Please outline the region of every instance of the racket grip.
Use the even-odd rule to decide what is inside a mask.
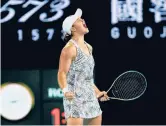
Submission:
[[[101,98],[105,95],[103,94],[102,96],[98,97],[98,100],[101,101]]]
[[[100,100],[101,100],[101,99],[104,95],[104,94],[101,96],[97,98]],[[111,97],[109,97],[107,101],[111,99]]]
[[[104,96],[104,94],[99,97],[97,95],[98,100],[99,99]]]

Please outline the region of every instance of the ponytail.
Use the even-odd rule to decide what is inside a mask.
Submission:
[[[69,34],[62,31],[63,36],[62,34],[62,40],[66,43],[71,39],[72,35],[69,35]]]

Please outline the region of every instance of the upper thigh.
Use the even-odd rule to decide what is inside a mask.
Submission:
[[[83,119],[81,118],[68,118],[67,120],[67,124],[68,126],[73,125],[83,125]]]
[[[102,121],[102,115],[100,115],[96,117],[88,120],[88,125],[101,125]]]

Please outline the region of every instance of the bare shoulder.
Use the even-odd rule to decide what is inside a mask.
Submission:
[[[71,58],[75,57],[76,53],[76,48],[73,43],[69,41],[64,47],[61,52],[61,55],[67,57],[73,57]]]
[[[90,44],[86,42],[88,46],[90,49],[91,50],[93,50],[93,48]]]

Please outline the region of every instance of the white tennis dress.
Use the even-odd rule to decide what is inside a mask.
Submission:
[[[88,48],[91,55],[88,55],[84,53],[74,40],[71,39],[70,41],[76,46],[77,51],[77,55],[75,59],[72,63],[70,67],[69,71],[67,74],[67,87],[70,92],[74,92],[75,94],[75,96],[71,103],[67,98],[64,97],[63,100],[64,109],[65,113],[65,117],[66,119],[71,116],[75,118],[85,118],[83,119],[93,118],[98,116],[102,114],[102,112],[99,105],[98,99],[97,99],[93,85],[93,77],[94,61],[92,54],[92,51],[87,43],[85,42]]]

